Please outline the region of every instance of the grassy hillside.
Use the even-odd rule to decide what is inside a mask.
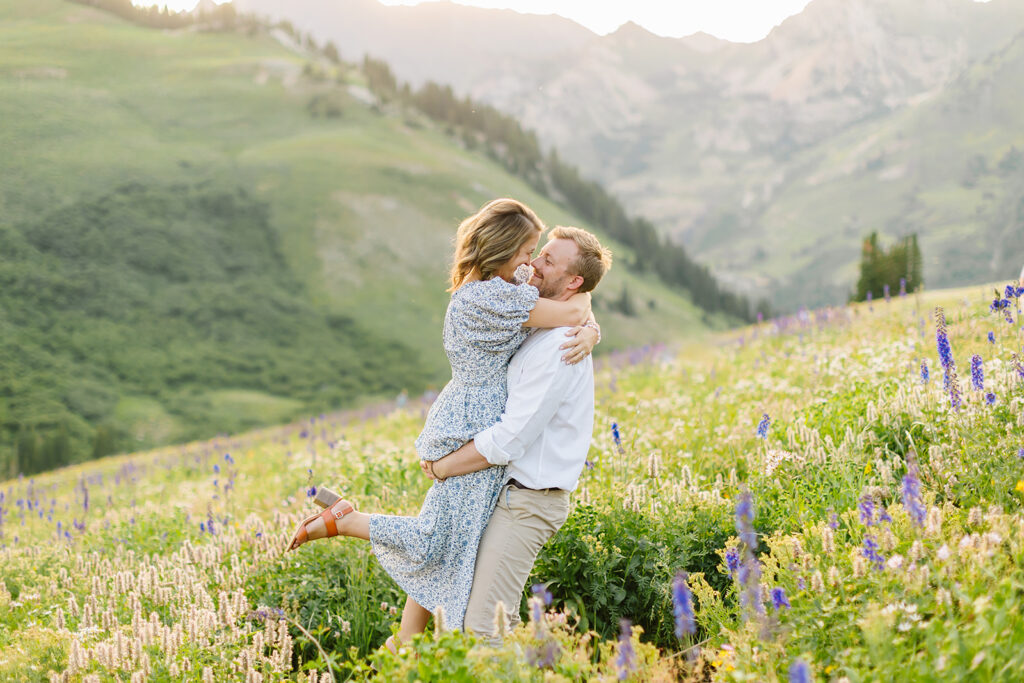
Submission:
[[[134,26],[93,8],[52,0],[30,3],[2,0],[0,9],[0,221],[0,324],[9,343],[0,352],[0,465],[16,449],[40,463],[212,435],[352,404],[364,397],[441,385],[448,370],[440,345],[440,326],[447,298],[444,276],[456,223],[495,195],[525,200],[550,224],[587,224],[538,195],[485,156],[461,149],[423,118],[387,114],[366,99],[359,70],[343,65],[305,69],[309,57],[287,50],[270,35],[158,31]],[[687,298],[619,267],[612,271],[596,300],[608,350],[699,333],[715,320],[704,320]],[[637,315],[626,317],[607,307],[627,287]],[[611,242],[622,262],[634,256]]]
[[[806,664],[813,680],[889,680],[897,666],[902,680],[1015,680],[1024,662],[1024,625],[1019,607],[1024,569],[1024,368],[1018,362],[1022,331],[988,310],[991,288],[970,288],[817,311],[807,317],[776,320],[671,353],[609,357],[599,368],[595,435],[569,520],[542,552],[529,583],[543,582],[554,598],[548,614],[519,628],[506,649],[470,648],[463,635],[426,636],[405,659],[372,654],[387,635],[403,597],[360,540],[319,541],[283,557],[278,550],[308,508],[309,485],[327,481],[366,510],[415,514],[428,485],[416,466],[412,442],[423,421],[419,405],[355,424],[336,414],[300,425],[103,460],[0,486],[0,678],[43,682],[49,671],[110,677],[146,672],[151,680],[235,680],[257,672],[266,680],[311,680],[305,667],[360,681],[369,677],[368,655],[390,680],[549,680],[553,673],[569,680],[788,680],[791,667]],[[941,378],[933,313],[943,306],[963,404],[954,412]],[[676,637],[671,584],[681,570],[693,595],[694,631]],[[621,617],[642,628],[631,670],[618,637]],[[971,380],[972,355],[981,359],[980,377]]]

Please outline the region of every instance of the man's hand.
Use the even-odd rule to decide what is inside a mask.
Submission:
[[[436,476],[433,474],[430,462],[425,460],[420,460],[420,466],[422,471],[427,478],[432,480],[436,480]]]
[[[437,461],[420,460],[420,466],[422,471],[427,478],[436,481],[442,481],[448,477],[443,476],[443,472],[438,471],[437,467],[441,459]]]

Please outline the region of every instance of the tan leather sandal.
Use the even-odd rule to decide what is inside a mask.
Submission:
[[[350,502],[339,499],[333,505],[322,512],[312,515],[300,522],[284,551],[286,552],[294,550],[309,541],[307,525],[318,518],[323,519],[326,531],[325,539],[339,535],[336,522],[348,514],[355,512],[355,508]]]

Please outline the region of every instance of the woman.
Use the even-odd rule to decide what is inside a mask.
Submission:
[[[527,327],[596,326],[591,315],[589,294],[576,295],[564,303],[539,298],[537,289],[527,283],[512,284],[517,267],[528,265],[545,226],[530,208],[513,199],[496,199],[459,224],[451,276],[451,298],[444,321],[444,346],[452,367],[452,377],[432,406],[415,446],[422,460],[433,462],[455,450],[498,421],[506,403],[506,371],[511,356],[527,336]],[[401,644],[424,630],[432,611],[441,606],[449,628],[461,628],[472,582],[477,548],[505,478],[504,467],[493,467],[433,484],[417,517],[359,513],[350,502],[341,500],[301,523],[287,549],[292,550],[308,540],[339,535],[369,539],[378,561],[408,595],[397,638]],[[567,355],[577,361],[591,351],[600,332],[580,327]],[[394,650],[395,642],[389,638],[387,646]]]

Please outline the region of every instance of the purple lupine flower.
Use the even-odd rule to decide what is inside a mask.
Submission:
[[[627,680],[636,667],[635,656],[631,641],[632,631],[632,626],[630,620],[626,619],[621,619],[620,626],[619,651],[615,661],[617,671],[619,680]]]
[[[535,625],[539,632],[542,626],[543,610],[543,605],[541,600],[530,600],[531,614],[531,620]]]
[[[920,484],[916,459],[908,456],[907,473],[903,476],[901,493],[904,507],[914,524],[919,527],[923,527],[926,516],[926,511],[922,503],[920,491]]]
[[[541,600],[545,606],[550,606],[553,600],[553,596],[544,584],[535,584],[530,588],[533,595]]]
[[[1018,457],[1023,460],[1024,460],[1024,447],[1021,447],[1018,453]]]
[[[926,360],[922,359],[920,368],[921,384],[927,384],[929,380],[929,369]]]
[[[1015,286],[1011,284],[1007,284],[1005,288],[1004,295],[1004,299],[1009,299],[1016,298],[1017,294],[1017,290]]]
[[[311,486],[306,490],[307,497],[311,498],[316,496],[317,492],[317,487],[315,486]]]
[[[950,376],[948,389],[950,397],[950,407],[958,413],[962,402],[961,397],[961,393],[958,379],[956,375],[955,368],[951,368],[949,375]]]
[[[984,388],[984,381],[983,362],[981,357],[978,353],[971,356],[971,369],[972,387],[977,391],[982,391]]]
[[[860,521],[865,524],[865,526],[870,527],[875,524],[874,515],[874,500],[868,496],[863,496],[859,503]]]
[[[899,297],[905,297],[907,293],[906,286],[906,278],[900,278],[899,283]]]
[[[992,392],[986,393],[984,398],[987,405],[992,406],[997,402],[997,396]]]
[[[768,430],[770,425],[770,419],[768,414],[764,413],[762,417],[757,426],[756,434],[759,438],[766,439]]]
[[[796,659],[788,670],[789,683],[811,683],[811,676],[808,664],[801,659]]]
[[[730,548],[726,551],[725,556],[726,566],[730,576],[734,576],[740,566],[740,555],[736,548]],[[1024,458],[1024,449],[1021,449],[1022,455],[1021,457]]]
[[[737,532],[741,542],[740,554],[741,560],[737,573],[737,579],[740,586],[740,601],[745,610],[745,617],[752,615],[760,615],[764,613],[764,608],[760,598],[760,565],[756,555],[757,543],[757,536],[752,523],[754,516],[754,510],[751,496],[749,491],[745,491],[738,497],[735,515]]]
[[[886,302],[889,302],[891,298],[890,295],[890,287],[888,284],[884,284],[883,287],[883,292],[884,298]]]
[[[755,551],[758,545],[757,537],[752,524],[754,516],[754,511],[751,494],[745,490],[738,498],[735,512],[736,528],[741,542],[748,548]]]
[[[1017,353],[1013,353],[1011,357],[1014,368],[1018,375],[1018,379],[1024,380],[1024,362],[1022,362],[1021,357]]]
[[[529,647],[526,654],[527,660],[531,665],[541,669],[546,669],[553,668],[559,657],[561,651],[561,647],[555,639],[549,636],[541,638],[539,645]]]
[[[839,526],[838,517],[837,513],[831,511],[830,518],[828,524],[829,527],[834,530],[837,530]]]
[[[791,605],[787,597],[783,588],[779,587],[776,587],[770,590],[770,596],[773,606],[777,611],[784,607],[788,609]]]
[[[686,573],[680,572],[675,577],[672,588],[673,606],[673,612],[675,619],[675,636],[681,640],[685,634],[696,634],[695,618],[692,601],[692,596],[686,581],[687,577]]]
[[[936,307],[935,312],[937,348],[944,371],[944,388],[949,392],[951,408],[955,411],[959,411],[961,404],[961,397],[959,384],[946,329],[945,317],[941,307]]]
[[[936,322],[936,335],[937,349],[941,364],[945,368],[952,366],[954,362],[946,328],[944,316],[941,307],[937,307],[935,312]]]
[[[862,555],[873,565],[875,569],[880,570],[883,568],[885,559],[878,551],[879,547],[877,543],[871,535],[865,535],[863,544]]]
[[[869,290],[866,294],[866,300],[868,303],[872,302],[873,298],[873,293]]]
[[[621,442],[621,437],[617,423],[618,422],[613,422],[611,428],[614,442],[616,446],[619,453],[624,455],[624,449]]]
[[[891,516],[888,514],[887,510],[884,506],[880,505],[878,519],[879,523],[890,523],[892,520]]]
[[[992,344],[996,343],[995,342],[994,332],[990,331],[989,331],[987,335],[987,337],[988,341]]]

